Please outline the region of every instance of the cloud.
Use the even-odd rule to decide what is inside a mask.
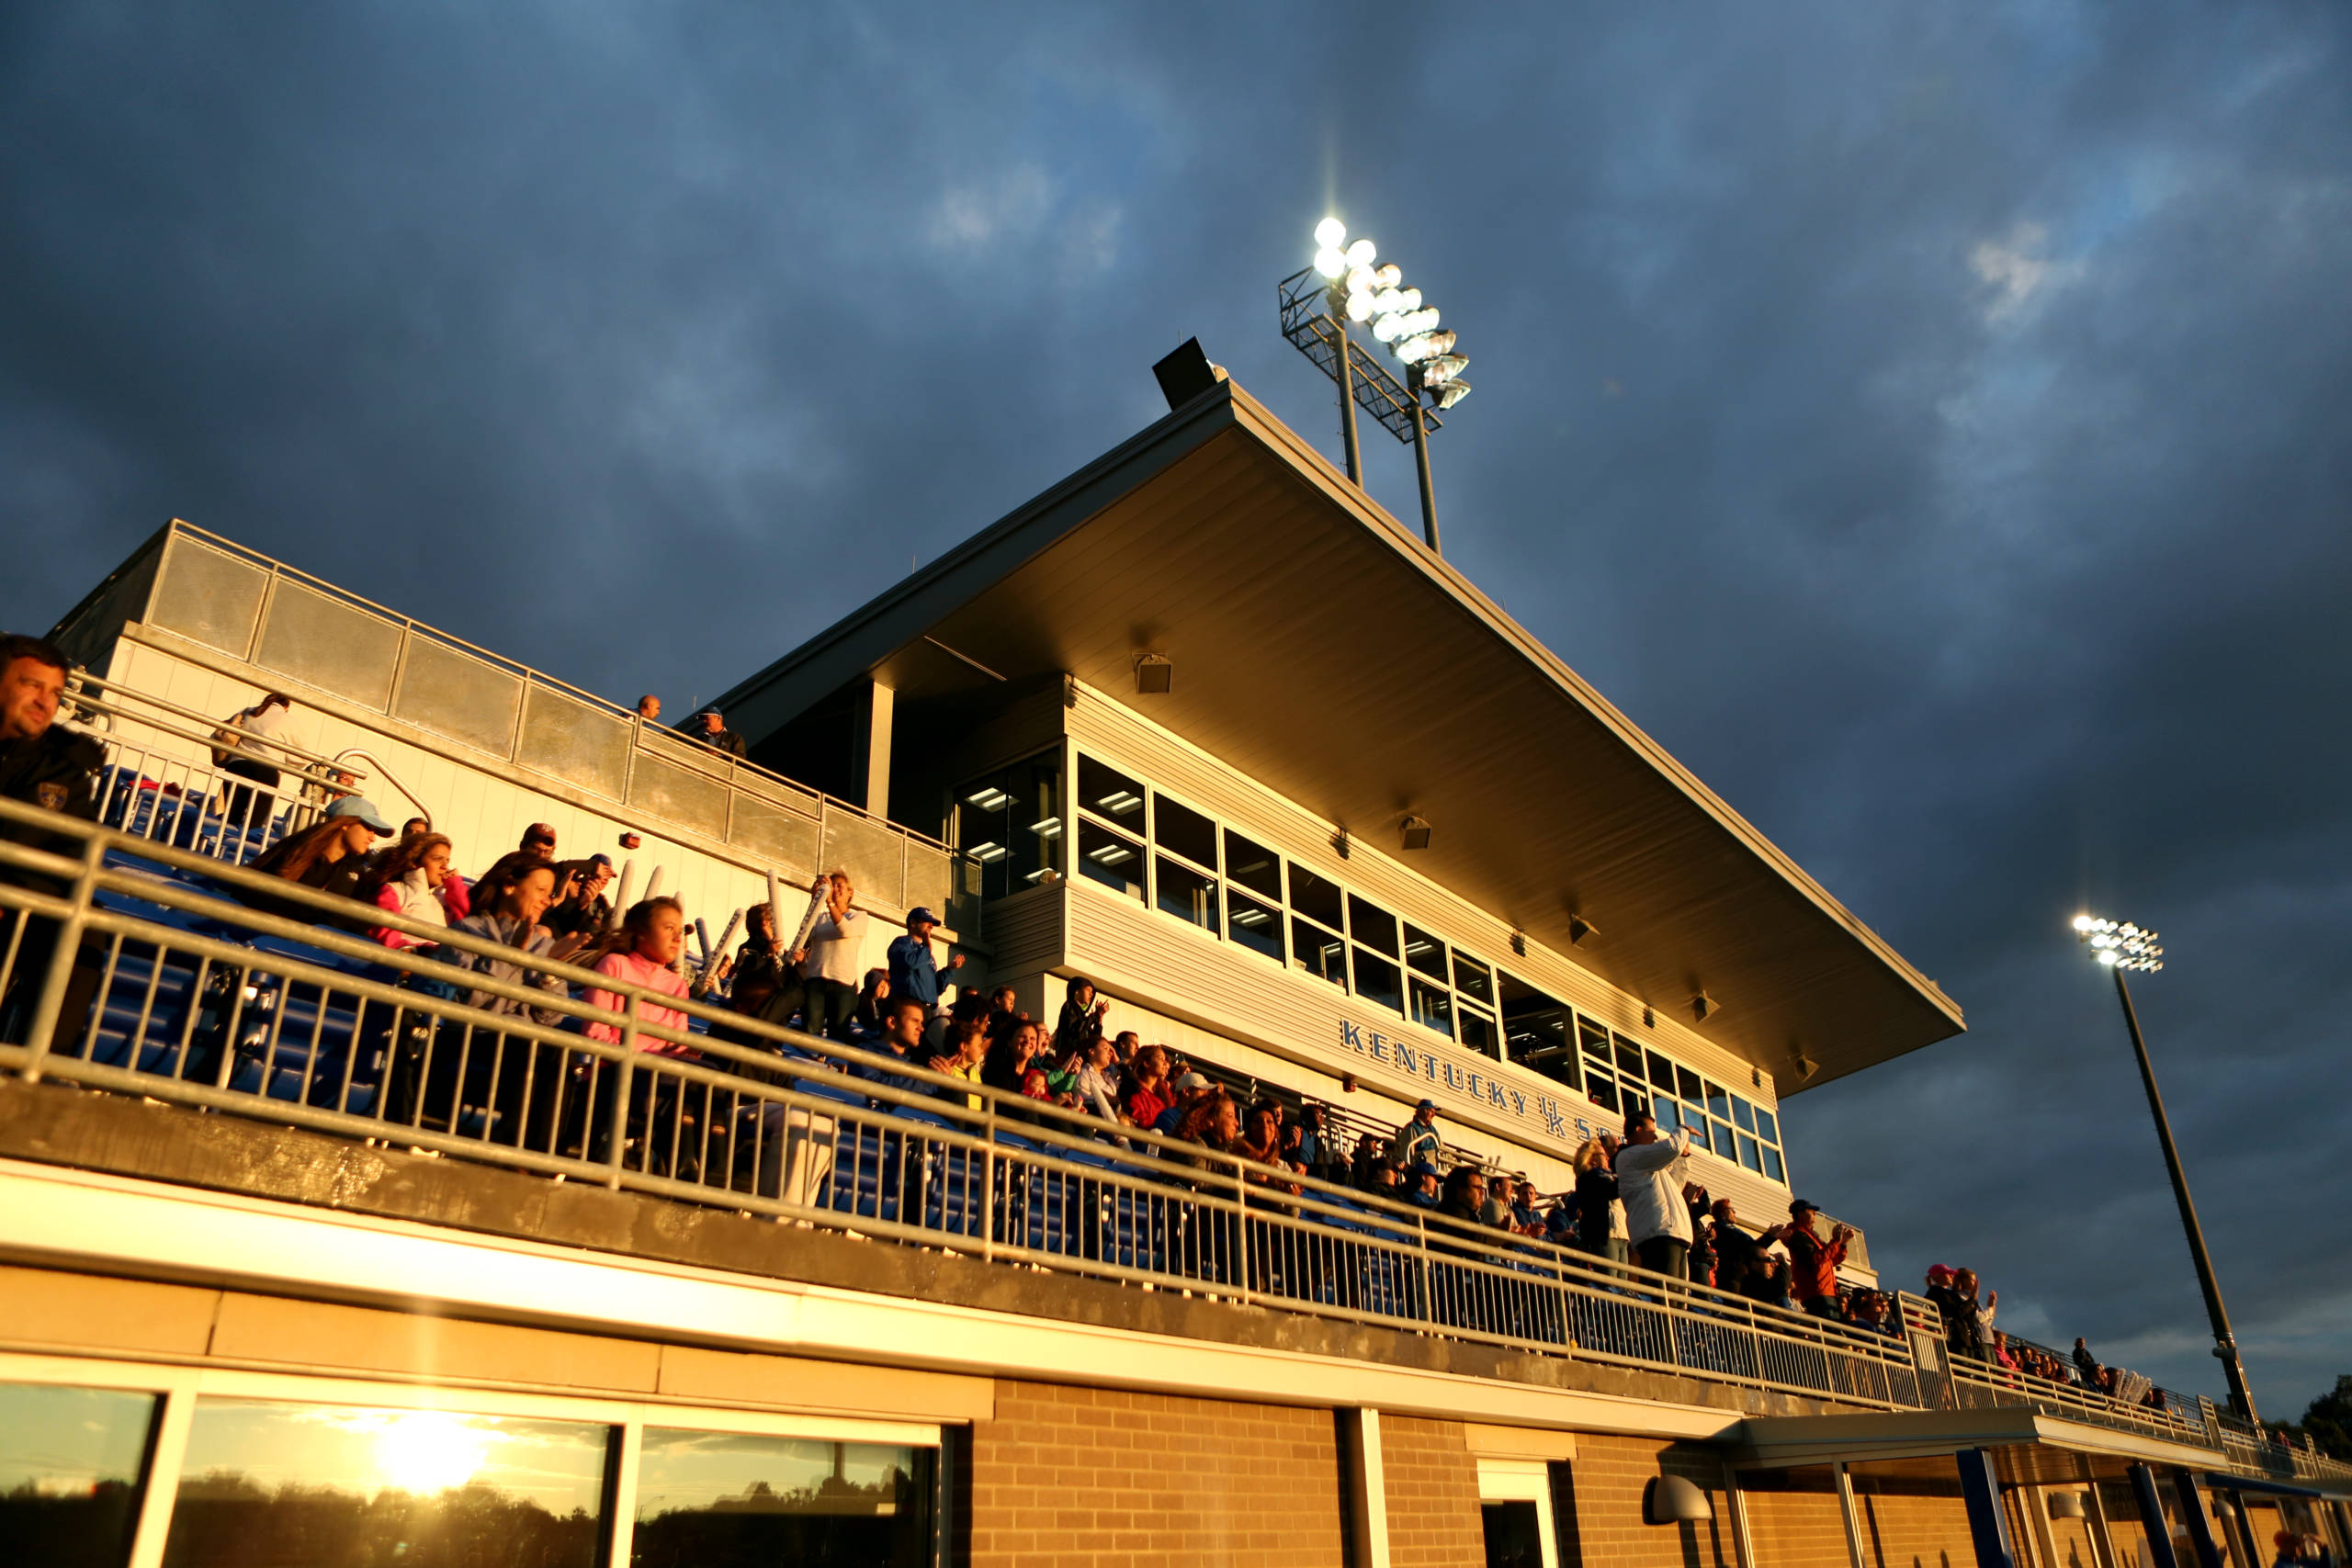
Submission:
[[[1987,323],[1998,324],[2011,321],[2031,305],[2081,279],[2086,265],[2079,261],[2053,261],[2045,253],[2049,240],[2045,230],[2039,224],[2019,223],[2004,239],[1981,241],[1970,251],[1970,268],[1987,291],[1981,307]]]

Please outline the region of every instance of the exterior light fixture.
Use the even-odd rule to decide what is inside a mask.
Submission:
[[[1172,660],[1157,653],[1137,654],[1134,661],[1136,690],[1140,694],[1167,694],[1172,690]]]
[[[1429,848],[1431,833],[1431,826],[1427,820],[1417,816],[1407,816],[1402,826],[1402,849],[1407,852],[1422,851]]]
[[[2229,1322],[2127,984],[2126,972],[2160,972],[2165,951],[2154,931],[2084,913],[2071,922],[2079,942],[2112,976],[2198,1277],[2215,1342],[2213,1354],[2221,1360],[2233,1412],[2245,1422],[2258,1422],[2242,1359]]]
[[[1332,848],[1339,858],[1344,861],[1350,858],[1351,851],[1351,840],[1346,829],[1340,827],[1333,834],[1329,841]]]
[[[1798,1076],[1801,1081],[1808,1081],[1818,1072],[1818,1063],[1809,1056],[1801,1052],[1796,1058],[1796,1065]]]
[[[1569,940],[1572,946],[1580,944],[1589,938],[1597,934],[1597,928],[1589,921],[1579,915],[1571,914],[1569,918],[1567,927]]]
[[[1648,1523],[1658,1525],[1707,1521],[1713,1517],[1712,1503],[1707,1494],[1686,1478],[1676,1475],[1659,1475],[1651,1485],[1645,1513]]]
[[[1329,216],[1315,226],[1312,264],[1278,286],[1283,334],[1338,384],[1346,469],[1351,483],[1363,485],[1355,412],[1359,403],[1399,440],[1415,447],[1426,544],[1435,553],[1441,548],[1428,453],[1428,436],[1443,423],[1434,416],[1468,394],[1467,356],[1456,352],[1457,335],[1440,327],[1441,314],[1418,288],[1406,288],[1401,269],[1393,263],[1377,265],[1378,247],[1366,237],[1349,241],[1345,223]],[[1404,372],[1401,379],[1352,341],[1350,323],[1367,326],[1374,342],[1386,345]]]
[[[1702,990],[1690,998],[1691,1010],[1695,1021],[1702,1023],[1722,1010],[1722,1005]]]
[[[2048,1495],[2048,1514],[2054,1518],[2082,1519],[2086,1516],[2081,1494],[2071,1491],[2057,1491]]]

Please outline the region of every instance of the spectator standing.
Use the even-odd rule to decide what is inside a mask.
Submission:
[[[918,907],[908,913],[906,933],[891,941],[886,953],[892,996],[917,999],[929,1010],[935,1010],[940,1000],[941,975],[931,942],[939,921],[929,908]],[[952,973],[965,965],[963,953],[951,953],[945,968]]]
[[[1672,1278],[1687,1279],[1691,1221],[1679,1195],[1687,1172],[1690,1140],[1687,1129],[1678,1128],[1670,1138],[1661,1138],[1652,1114],[1638,1110],[1627,1121],[1624,1142],[1617,1153],[1616,1168],[1633,1252],[1642,1267]]]
[[[1684,1184],[1682,1197],[1690,1214],[1692,1233],[1688,1266],[1690,1278],[1695,1283],[1713,1288],[1716,1281],[1718,1259],[1713,1240],[1710,1196],[1702,1184],[1693,1181]]]
[[[1433,1101],[1424,1099],[1419,1102],[1411,1119],[1397,1129],[1388,1146],[1388,1158],[1409,1169],[1425,1161],[1434,1166],[1442,1152],[1442,1136],[1435,1126],[1437,1108]]]
[[[824,908],[809,930],[807,947],[794,954],[806,987],[806,1030],[812,1034],[828,1035],[846,1027],[863,973],[862,952],[865,917],[853,906],[854,891],[846,872],[838,870],[820,879],[826,882]]]
[[[1622,1264],[1629,1259],[1626,1245],[1613,1236],[1612,1213],[1619,1201],[1619,1183],[1612,1166],[1619,1143],[1613,1135],[1605,1134],[1587,1141],[1576,1156],[1577,1179],[1573,1193],[1577,1217],[1577,1243],[1585,1252]]]
[[[1051,1037],[1055,1053],[1064,1055],[1081,1050],[1103,1033],[1103,1021],[1109,1003],[1097,998],[1092,983],[1081,976],[1069,980],[1066,998]]]
[[[283,734],[290,710],[290,700],[281,692],[269,692],[253,705],[229,716],[214,732],[211,740],[213,761],[222,773],[251,783],[229,787],[225,812],[226,825],[241,830],[266,827],[275,812],[275,793],[282,778],[279,764],[288,759],[284,750],[266,744]],[[257,784],[273,794],[264,795],[252,786]]]
[[[726,727],[721,713],[712,708],[699,715],[690,731],[693,739],[740,760],[747,758],[747,748],[741,736]]]
[[[636,708],[637,717],[648,724],[659,723],[662,710],[661,699],[656,695],[649,694],[640,697]]]
[[[1792,1293],[1802,1309],[1813,1315],[1835,1321],[1841,1316],[1836,1269],[1845,1261],[1854,1229],[1841,1223],[1835,1226],[1830,1237],[1825,1242],[1815,1230],[1815,1216],[1820,1213],[1817,1205],[1800,1198],[1790,1204],[1791,1222],[1783,1232],[1792,1264]]]
[[[2079,1336],[2075,1342],[2071,1359],[2080,1376],[2081,1381],[2086,1387],[2097,1387],[2099,1382],[2100,1365],[2087,1348],[2086,1339]]]

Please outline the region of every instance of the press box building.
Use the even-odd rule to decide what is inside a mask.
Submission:
[[[16,1011],[0,1022],[0,1497],[23,1528],[112,1543],[90,1561],[240,1561],[255,1540],[397,1540],[409,1562],[504,1540],[519,1561],[2256,1568],[2269,1528],[2334,1531],[2347,1472],[2175,1394],[2160,1411],[1942,1355],[1928,1307],[1906,1299],[1906,1333],[1871,1336],[1658,1281],[1532,1242],[1474,1244],[1312,1183],[1286,1195],[1072,1122],[1023,1121],[995,1095],[843,1088],[821,1065],[737,1090],[674,1058],[628,1057],[698,1110],[699,1167],[594,1141],[537,1148],[466,1065],[438,1114],[393,1089],[404,1052],[448,1049],[478,1026],[346,940],[218,897],[269,834],[234,831],[210,727],[265,691],[294,700],[270,833],[314,812],[338,772],[393,818],[427,815],[478,867],[539,821],[560,841],[654,868],[713,929],[818,870],[847,869],[880,928],[922,904],[943,915],[967,977],[1049,1019],[1074,976],[1112,1001],[1112,1027],[1160,1042],[1231,1083],[1327,1108],[1336,1134],[1439,1108],[1451,1153],[1570,1186],[1577,1146],[1637,1103],[1693,1132],[1695,1177],[1757,1223],[1784,1214],[1805,1152],[1782,1137],[1783,1098],[1939,1041],[1962,1028],[1960,1009],[1589,686],[1238,388],[1221,383],[742,682],[718,703],[752,745],[741,763],[616,706],[184,524],[173,524],[68,614],[54,634],[83,665],[76,721],[107,749],[103,829],[10,865],[0,903],[67,925],[59,958],[7,977]],[[708,1154],[714,1138],[773,1139],[773,1164]]]

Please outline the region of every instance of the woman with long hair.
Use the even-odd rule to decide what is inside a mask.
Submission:
[[[847,872],[836,870],[823,878],[824,903],[806,939],[806,947],[795,954],[806,987],[805,1019],[807,1032],[819,1035],[846,1034],[863,973],[862,952],[865,932],[864,915],[854,907],[854,890]]]
[[[404,839],[380,852],[358,883],[358,894],[383,909],[427,925],[449,926],[453,916],[444,897],[450,884],[451,840],[444,835],[425,831]],[[369,937],[389,948],[399,950],[429,948],[438,945],[430,939],[418,937],[386,927],[371,928]]]

